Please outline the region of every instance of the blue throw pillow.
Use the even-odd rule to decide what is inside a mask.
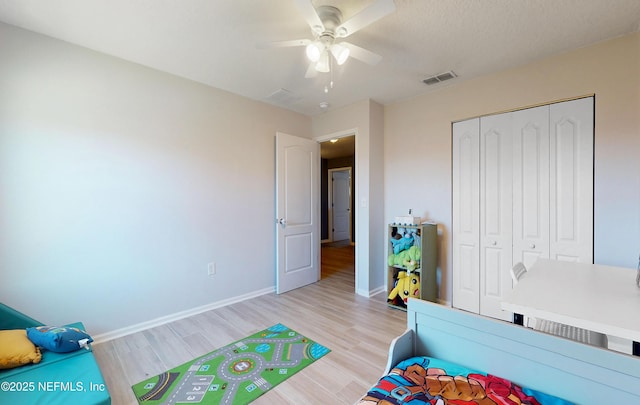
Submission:
[[[29,340],[35,345],[54,352],[63,353],[74,351],[86,346],[89,343],[94,341],[86,332],[74,327],[37,326],[39,327],[31,327],[26,329]]]

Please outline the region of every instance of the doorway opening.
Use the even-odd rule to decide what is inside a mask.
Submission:
[[[355,195],[355,135],[339,137],[320,143],[321,171],[320,192],[321,227],[321,278],[333,277],[339,274],[349,280],[349,284],[355,288],[355,220],[356,216]]]

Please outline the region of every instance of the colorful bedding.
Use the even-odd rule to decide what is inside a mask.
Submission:
[[[456,364],[429,357],[413,357],[398,364],[391,372],[380,379],[357,404],[362,405],[415,405],[422,404],[445,405],[464,405],[468,404],[485,405],[514,405],[518,404],[527,405],[566,405],[571,403],[546,394],[516,385],[509,380],[466,368]]]

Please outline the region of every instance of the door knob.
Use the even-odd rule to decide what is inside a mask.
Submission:
[[[530,244],[530,248],[533,249],[535,248],[535,244]]]
[[[493,241],[492,244],[494,246],[498,245],[497,244],[497,241]]]
[[[283,218],[279,218],[277,221],[280,225],[285,226],[286,224],[286,220]]]

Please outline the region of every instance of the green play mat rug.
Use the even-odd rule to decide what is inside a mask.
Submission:
[[[175,404],[179,403],[224,404],[246,404],[254,400],[267,391],[328,353],[329,349],[298,333],[281,324],[277,324],[269,328],[242,339],[132,386],[134,392],[139,404]]]

